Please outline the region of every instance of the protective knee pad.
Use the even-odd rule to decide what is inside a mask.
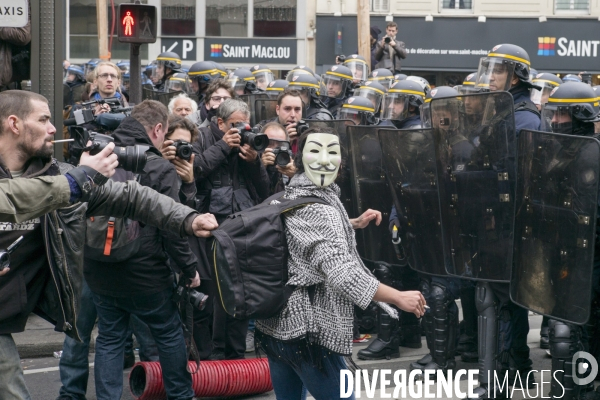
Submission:
[[[552,355],[552,371],[551,394],[551,398],[561,398],[565,400],[574,399],[578,397],[581,387],[575,384],[572,376],[573,366],[572,359],[574,354],[578,351],[583,350],[583,344],[581,340],[582,332],[582,327],[580,326],[550,319],[549,324],[549,342]]]
[[[478,336],[479,366],[479,381],[488,384],[488,377],[493,376],[493,372],[496,368],[497,340],[498,335],[497,306],[497,299],[487,282],[478,282],[476,289],[475,303],[478,313]]]
[[[458,324],[458,310],[455,303],[447,289],[444,285],[438,282],[433,282],[431,286],[430,294],[428,302],[431,310],[426,314],[431,314],[433,321],[433,348],[430,349],[435,362],[439,365],[445,365],[446,361],[454,356],[456,341],[456,332]]]

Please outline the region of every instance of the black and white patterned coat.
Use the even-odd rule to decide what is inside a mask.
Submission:
[[[286,188],[285,198],[292,199],[309,196],[315,196],[327,201],[330,205],[314,204],[288,212],[285,216],[286,233],[289,250],[289,284],[298,286],[289,299],[287,304],[278,315],[269,319],[256,321],[256,326],[259,331],[278,340],[287,341],[308,337],[310,341],[338,354],[349,356],[352,352],[353,320],[354,304],[364,309],[368,306],[379,286],[379,282],[363,264],[357,252],[354,232],[346,212],[339,199],[340,191],[336,183],[322,189],[316,186],[303,174],[295,176]],[[397,319],[397,313],[386,304],[378,304]],[[314,298],[310,300],[307,287],[315,285]]]

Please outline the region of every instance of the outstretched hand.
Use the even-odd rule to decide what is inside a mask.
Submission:
[[[382,220],[382,216],[381,212],[376,210],[368,209],[362,215],[357,218],[350,220],[353,229],[362,229],[368,226],[371,221],[375,220],[375,225],[379,226]]]

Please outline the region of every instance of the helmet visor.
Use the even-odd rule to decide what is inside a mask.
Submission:
[[[482,57],[480,61],[476,83],[476,87],[480,89],[489,89],[489,91],[506,91],[510,89],[511,83],[515,68],[515,64],[504,59],[496,57]]]
[[[543,86],[541,90],[536,89],[532,88],[530,92],[530,98],[534,104],[538,105],[542,105],[547,103],[550,95],[554,87],[547,86]],[[538,85],[537,83],[534,84]]]
[[[409,107],[409,96],[405,94],[399,93],[389,93],[384,97],[381,109],[382,119],[402,121],[408,117]]]
[[[256,80],[256,84],[259,89],[266,90],[269,83],[275,80],[273,73],[270,71],[264,71],[262,72],[255,72],[254,76]]]
[[[422,126],[426,128],[431,128],[431,111],[430,102],[427,102],[420,106],[420,119],[421,117]]]
[[[367,80],[371,81],[374,81],[379,83],[383,86],[388,89],[395,83],[394,80],[393,76],[389,76],[391,77],[383,77],[379,78],[375,77],[372,77]]]
[[[355,83],[365,81],[369,74],[369,68],[367,64],[361,61],[354,60],[348,61],[343,64],[349,68],[352,72]]]
[[[362,111],[350,108],[340,108],[338,111],[336,118],[338,120],[349,120],[353,121],[356,125],[360,125],[362,117],[361,112]]]
[[[347,86],[348,88],[348,80],[344,79],[340,77],[327,74],[323,74],[321,78],[320,85],[320,95],[326,97],[337,99],[341,99],[345,97]]]
[[[232,76],[232,77],[228,79],[229,84],[231,85],[237,95],[243,95],[245,91],[246,83],[244,80],[236,76]]]
[[[560,106],[545,104],[542,110],[542,118],[541,125],[542,131],[552,132],[557,133],[572,134],[572,124],[573,118],[570,106]]]
[[[377,112],[380,108],[384,95],[385,94],[370,88],[363,87],[355,90],[353,96],[358,97],[363,97],[369,99],[373,104],[373,106]]]
[[[190,85],[188,77],[176,77],[172,76],[166,83],[166,90],[169,92],[181,92],[190,93]]]

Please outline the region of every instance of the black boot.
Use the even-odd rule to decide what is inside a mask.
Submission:
[[[544,315],[542,322],[540,333],[540,348],[543,349],[549,349],[549,338],[548,317]]]
[[[410,370],[421,370],[427,365],[433,361],[433,357],[432,357],[431,353],[429,353],[417,361],[410,364]]]
[[[381,311],[379,317],[379,328],[378,337],[373,341],[369,345],[366,349],[363,349],[358,352],[358,358],[364,360],[374,360],[398,358],[400,357],[399,342],[397,335],[393,334],[396,326],[396,321],[385,312]]]
[[[584,350],[583,344],[581,339],[582,333],[582,327],[577,325],[572,324],[550,319],[549,324],[549,341],[552,353],[552,371],[551,390],[550,395],[552,399],[574,400],[579,398],[580,392],[582,387],[575,383],[572,375],[573,365],[573,355],[578,351]]]

